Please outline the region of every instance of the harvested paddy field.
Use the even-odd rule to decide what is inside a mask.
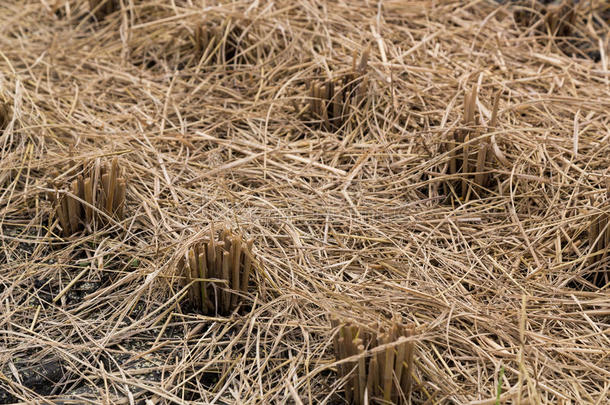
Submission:
[[[610,9],[608,1],[391,1],[1,0],[0,11],[0,403],[81,404],[530,404],[608,404],[610,400]]]

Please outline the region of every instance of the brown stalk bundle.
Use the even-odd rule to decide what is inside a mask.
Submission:
[[[368,81],[366,74],[369,56],[369,48],[362,55],[358,63],[356,52],[354,53],[351,71],[333,80],[333,79],[323,82],[314,80],[309,84],[310,96],[309,110],[312,118],[318,122],[322,128],[328,131],[340,128],[347,120],[352,109],[357,107],[365,97]]]
[[[189,301],[195,308],[199,308],[203,314],[213,313],[226,315],[236,308],[240,300],[240,295],[247,294],[249,281],[254,263],[252,251],[253,239],[243,240],[242,236],[234,234],[226,227],[221,231],[219,240],[215,240],[213,225],[210,230],[210,238],[205,242],[197,242],[190,248],[185,257],[180,260],[178,268],[180,274],[185,274],[186,283],[190,285],[188,295]]]
[[[221,24],[207,23],[203,23],[196,27],[194,31],[194,39],[195,47],[199,60],[203,59],[204,65],[210,65],[232,63],[237,63],[239,47],[238,45],[239,39],[243,30],[230,19],[226,19]]]
[[[564,37],[571,35],[576,18],[576,14],[574,10],[574,1],[561,1],[563,2],[550,4],[546,6],[546,14],[544,19],[546,28],[548,29],[551,35]]]
[[[563,1],[551,3],[546,5],[537,1],[533,2],[529,1],[515,11],[514,15],[517,22],[521,25],[529,27],[535,26],[539,32],[548,33],[553,36],[563,37],[571,35],[576,19],[576,14],[574,8],[574,2],[570,0],[563,0]]]
[[[591,251],[591,256],[589,260],[591,264],[603,262],[607,258],[610,247],[610,179],[606,179],[606,200],[602,203],[600,207],[596,208],[592,216],[592,219],[588,228],[588,238]],[[610,283],[610,272],[605,269],[599,269],[591,274],[593,284],[601,287]]]
[[[120,9],[120,0],[89,0],[90,9],[94,16],[99,20],[100,20]]]
[[[456,189],[460,190],[462,198],[467,200],[474,186],[478,189],[486,188],[490,180],[489,165],[491,158],[491,147],[488,136],[481,132],[482,124],[478,126],[475,118],[476,102],[478,94],[478,88],[476,84],[470,92],[466,93],[464,98],[463,127],[453,132],[453,138],[447,142],[444,147],[451,154],[447,170],[449,175],[461,174],[461,180],[453,185]],[[494,96],[491,119],[487,129],[493,129],[496,125],[500,94],[500,90]]]
[[[9,104],[1,100],[0,101],[0,133],[7,127],[11,119],[11,109]]]
[[[582,57],[593,60],[600,60],[607,51],[600,50],[600,44],[599,39],[604,37],[608,29],[607,21],[609,21],[607,1],[601,0],[594,0],[586,3],[569,0],[557,1],[544,3],[540,1],[531,1],[526,4],[517,4],[514,16],[518,25],[526,28],[526,33],[543,46],[553,45],[548,49],[557,49],[567,55]]]
[[[333,344],[336,357],[338,361],[354,356],[358,356],[355,360],[341,364],[339,368],[340,378],[347,378],[345,389],[345,398],[348,403],[363,405],[372,401],[377,401],[396,404],[409,403],[412,389],[412,378],[414,371],[414,362],[415,342],[411,339],[415,333],[414,325],[405,325],[394,321],[389,329],[378,334],[362,328],[349,322],[341,324],[338,319],[332,317],[331,322],[332,328],[340,328],[334,337]],[[388,346],[383,349],[370,354],[378,346]]]
[[[126,190],[126,180],[122,175],[116,156],[111,163],[109,168],[107,164],[102,164],[98,157],[91,167],[84,163],[83,173],[69,183],[69,192],[59,195],[58,191],[48,193],[49,199],[55,204],[56,212],[64,236],[69,236],[84,228],[89,232],[95,229],[97,223],[105,223],[109,217],[119,220],[123,220]]]

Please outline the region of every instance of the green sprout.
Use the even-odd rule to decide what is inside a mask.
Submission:
[[[497,388],[496,405],[500,405],[500,399],[502,391],[502,388],[503,378],[505,370],[503,366],[502,366],[499,373],[498,383]]]

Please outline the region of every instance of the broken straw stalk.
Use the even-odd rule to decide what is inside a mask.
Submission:
[[[489,159],[490,146],[488,138],[483,135],[478,133],[478,130],[472,129],[476,124],[475,114],[476,106],[476,101],[478,94],[478,86],[475,85],[470,92],[465,94],[464,101],[463,124],[466,128],[456,130],[453,135],[453,140],[448,141],[446,148],[450,153],[450,158],[448,166],[448,175],[461,174],[460,186],[462,198],[466,199],[471,188],[468,181],[470,178],[476,186],[483,188],[487,186],[489,179],[489,173],[485,172]],[[497,122],[497,115],[499,106],[500,90],[494,96],[491,119],[487,129],[492,131]]]
[[[577,16],[574,11],[574,7],[562,2],[558,4],[551,4],[547,5],[547,12],[544,18],[547,27],[552,35],[561,36],[569,36],[571,33]]]
[[[339,373],[342,378],[347,378],[345,389],[345,398],[347,402],[359,405],[365,404],[365,397],[370,401],[374,398],[390,403],[404,403],[410,397],[412,381],[414,348],[415,344],[410,338],[414,335],[414,325],[405,326],[395,321],[389,330],[378,335],[363,330],[357,326],[347,323],[340,325],[339,319],[331,318],[331,327],[340,329],[333,339],[334,352],[338,361],[354,356],[358,356],[356,360],[345,363],[339,365]],[[376,354],[367,356],[366,350],[371,350],[379,346],[388,346]]]
[[[90,11],[94,14],[97,19],[100,20],[116,11],[120,9],[120,0],[89,0]]]
[[[227,228],[222,229],[219,242],[215,240],[213,227],[210,228],[210,239],[206,242],[195,243],[187,254],[189,260],[181,259],[179,266],[179,271],[186,276],[186,283],[190,285],[188,296],[193,306],[200,309],[204,314],[213,313],[227,314],[238,306],[240,294],[247,294],[249,280],[253,265],[253,258],[252,254],[253,238],[244,243],[240,235],[235,235]]]
[[[0,135],[8,125],[11,119],[11,109],[8,103],[5,102],[0,99]]]
[[[520,24],[529,27],[536,26],[536,30],[545,34],[550,34],[551,36],[562,37],[569,36],[572,32],[577,19],[577,14],[575,11],[574,4],[570,5],[571,2],[564,2],[562,1],[544,5],[542,2],[533,2],[529,7],[525,8],[521,7],[516,9],[514,16],[516,21]]]
[[[610,178],[606,178],[606,200],[600,208],[595,209],[592,215],[592,219],[588,228],[588,238],[591,251],[591,256],[589,260],[589,264],[600,263],[607,257],[610,246],[610,214],[608,210],[610,207]],[[595,271],[593,283],[596,285],[604,285],[610,282],[610,272],[606,271]]]
[[[324,83],[317,81],[310,82],[310,102],[309,107],[310,113],[314,119],[319,120],[323,128],[327,130],[337,129],[344,124],[352,106],[357,106],[364,98],[367,88],[367,80],[366,71],[368,66],[369,48],[363,54],[358,64],[357,61],[357,55],[353,54],[353,60],[351,72],[335,80],[329,80]]]
[[[126,181],[121,175],[117,157],[114,157],[109,170],[98,158],[89,169],[85,163],[86,178],[80,175],[70,183],[70,192],[59,196],[57,191],[47,193],[56,208],[56,214],[59,220],[64,236],[69,236],[80,230],[83,225],[90,231],[94,229],[97,222],[106,222],[109,216],[118,220],[123,220],[126,191]]]
[[[237,50],[235,42],[240,36],[242,31],[230,18],[213,27],[212,24],[201,24],[195,28],[193,38],[198,59],[203,58],[204,65],[213,64],[225,65],[228,62],[236,63],[237,54]]]

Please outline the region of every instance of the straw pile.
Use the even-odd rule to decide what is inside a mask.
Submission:
[[[220,239],[215,241],[213,225],[210,229],[210,237],[208,241],[196,243],[188,250],[187,258],[182,258],[178,265],[180,273],[185,274],[186,283],[190,286],[188,297],[192,305],[200,310],[203,314],[212,313],[228,314],[238,305],[241,294],[247,294],[250,276],[253,266],[252,247],[254,240],[243,241],[241,236],[235,235],[226,227],[221,231]]]
[[[609,402],[610,287],[604,275],[610,258],[588,232],[594,222],[601,242],[600,214],[608,212],[604,202],[610,157],[610,50],[608,1],[578,1],[568,36],[515,21],[517,9],[549,7],[535,1],[297,1],[219,2],[192,0],[121,0],[120,9],[96,20],[87,0],[4,0],[0,4],[0,98],[10,105],[10,119],[0,137],[0,403],[163,403],[322,404],[343,403],[354,384],[341,368],[361,357],[335,358],[331,314],[366,329],[373,321],[387,332],[394,318],[417,329],[410,399],[412,404],[502,404],[604,404]],[[191,277],[191,286],[176,266],[194,245],[207,244],[209,224],[223,223],[253,242],[257,266],[251,270],[248,294],[239,288],[239,303],[228,317],[208,306],[206,315],[183,304],[195,285],[205,280],[207,298],[229,286],[227,279]],[[324,126],[321,117],[310,115],[311,82],[334,82],[334,95],[368,48],[363,102],[351,100],[342,124]],[[104,206],[88,203],[72,181],[91,178],[80,162],[111,162],[116,155],[127,188],[122,220]],[[222,58],[205,62],[195,47],[195,26],[221,27],[225,20],[240,27],[238,64]],[[48,192],[81,203],[78,231],[65,238],[62,228],[73,230],[69,217],[62,225]],[[364,361],[387,347],[365,345]],[[476,165],[482,145],[488,145],[482,171]],[[469,140],[448,147],[457,132]],[[90,231],[86,229],[88,206],[94,214]],[[321,114],[329,111],[325,87]],[[468,170],[460,170],[467,145]],[[498,92],[496,125],[490,125]],[[471,100],[465,115],[464,96]],[[545,24],[542,14],[533,24]]]

